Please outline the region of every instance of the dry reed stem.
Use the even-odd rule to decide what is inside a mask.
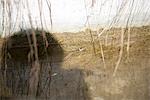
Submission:
[[[29,95],[34,96],[36,96],[38,90],[37,86],[38,88],[39,79],[40,65],[38,61],[34,61],[36,62],[32,63],[32,69],[31,69],[29,83],[30,83],[29,88]]]
[[[109,45],[108,44],[108,33],[107,31],[105,38],[105,46]]]
[[[123,51],[124,39],[124,31],[125,33],[124,28],[122,28],[121,35],[121,45],[120,50],[119,57],[114,70],[113,75],[114,76],[115,76],[117,71],[122,57]]]
[[[26,31],[27,37],[29,43],[30,51],[28,55],[28,61],[31,62],[34,60],[34,52],[33,47],[31,41],[30,33]]]
[[[128,27],[128,33],[127,46],[127,55],[129,58],[129,53],[130,43],[130,39],[131,29],[132,28]]]
[[[42,1],[38,0],[39,12],[40,16],[40,20],[42,28],[42,33],[41,33],[43,37],[43,43],[44,41],[46,48],[45,46],[45,51],[48,46],[48,43],[46,35],[44,31],[43,30],[44,27],[42,19]]]
[[[33,28],[32,20],[31,13],[29,8],[29,4],[28,0],[27,1],[28,15],[30,24],[31,26],[32,37],[33,41],[34,51],[35,61],[31,64],[33,64],[31,69],[30,74],[32,74],[32,76],[30,76],[29,87],[29,95],[33,96],[37,96],[36,95],[38,91],[39,78],[40,66],[38,57],[38,53],[37,42],[36,35]]]
[[[98,39],[99,46],[101,53],[103,63],[104,67],[104,69],[106,69],[106,65],[105,60],[103,49],[101,41]],[[98,37],[98,30],[97,33],[97,37],[99,38],[101,37]]]
[[[53,26],[52,14],[51,11],[52,13],[51,8],[51,2],[48,0],[46,0],[46,2],[48,6],[49,12],[49,17],[50,15],[49,19],[50,18],[51,30],[52,32]]]
[[[106,65],[105,60],[103,49],[101,41],[99,41],[100,48],[102,57],[104,68],[105,69],[106,69]]]
[[[87,19],[85,25],[87,24],[88,26],[88,33],[90,34],[92,46],[94,55],[96,55],[96,49],[94,41],[94,39],[90,26],[89,18],[88,14],[87,9],[86,1],[84,0],[84,5],[86,13],[86,17]]]

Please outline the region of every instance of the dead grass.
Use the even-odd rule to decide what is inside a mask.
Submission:
[[[124,35],[124,40],[122,57],[120,61],[120,64],[116,73],[116,75],[113,79],[112,76],[119,54],[120,50],[120,39],[121,29],[119,28],[114,28],[109,31],[108,36],[107,45],[105,45],[105,34],[104,34],[99,38],[97,38],[97,36],[96,32],[92,32],[96,49],[96,55],[93,54],[91,41],[90,36],[88,36],[86,32],[81,32],[74,34],[68,33],[60,34],[58,33],[54,34],[58,41],[62,46],[64,50],[64,57],[62,67],[64,69],[80,69],[84,72],[85,76],[85,80],[88,85],[89,90],[87,90],[91,93],[91,97],[100,96],[104,98],[109,100],[113,100],[112,96],[113,97],[116,97],[116,100],[120,100],[120,96],[121,97],[125,96],[126,100],[132,99],[141,100],[149,100],[148,97],[148,93],[149,93],[147,88],[149,87],[148,83],[149,79],[149,64],[150,64],[148,60],[150,59],[150,29],[149,25],[144,27],[135,27],[130,29],[130,46],[128,47],[128,34],[126,31]],[[99,43],[98,39],[101,41],[105,60],[106,65],[106,69],[104,69],[103,64],[103,62],[101,52],[101,48],[100,48],[98,43]],[[127,48],[130,48],[129,49],[129,58]]]

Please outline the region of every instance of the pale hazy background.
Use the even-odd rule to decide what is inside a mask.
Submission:
[[[11,27],[11,31],[19,29],[19,27],[26,28],[30,27],[29,18],[28,14],[30,14],[32,19],[33,26],[36,28],[36,27],[41,28],[41,18],[43,25],[44,29],[55,32],[73,32],[82,30],[88,27],[95,29],[102,27],[109,27],[110,25],[117,26],[126,26],[128,21],[130,27],[131,26],[136,26],[149,25],[150,23],[150,1],[148,0],[48,0],[1,0],[0,9],[0,29],[2,32],[2,26],[4,21],[4,23],[6,28]],[[50,11],[47,4],[51,5],[51,13],[52,25],[51,27],[50,18]],[[2,3],[3,1],[7,5],[3,11],[3,8]],[[10,18],[8,17],[9,13],[8,14],[9,10],[8,3],[10,6],[10,12],[11,16]],[[42,15],[40,20],[39,6],[40,7]],[[27,1],[28,1],[29,5],[29,7],[27,7]],[[5,16],[3,20],[3,15]]]

